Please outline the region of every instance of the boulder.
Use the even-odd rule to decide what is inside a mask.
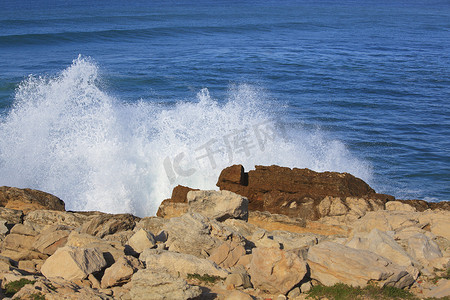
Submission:
[[[248,199],[232,192],[228,191],[214,191],[192,191],[188,192],[187,197],[189,207],[187,211],[196,212],[209,218],[219,221],[223,221],[230,218],[248,220]]]
[[[409,204],[398,201],[390,201],[385,204],[385,206],[386,210],[393,211],[406,211],[415,212],[416,210],[417,209],[410,205]]]
[[[32,247],[37,251],[44,254],[51,255],[59,248],[64,246],[66,244],[70,231],[67,226],[54,225],[56,226],[52,226],[43,232],[38,235],[33,243]]]
[[[354,249],[368,250],[379,255],[384,257],[401,266],[405,266],[405,267],[417,265],[419,264],[391,237],[385,233],[377,229],[373,229],[369,234],[365,235],[360,235],[356,236],[345,245]]]
[[[226,241],[221,245],[213,250],[209,258],[210,260],[214,262],[221,267],[225,268],[229,268],[235,266],[239,260],[241,256],[245,255],[246,251],[244,247],[240,244],[232,241]]]
[[[183,279],[175,277],[162,268],[156,268],[154,267],[140,270],[133,275],[131,281],[132,284],[130,292],[130,296],[132,300],[162,300],[177,299],[182,300],[196,298],[202,294],[200,287],[190,285]]]
[[[323,215],[319,212],[318,205],[326,196],[343,199],[353,197],[376,200],[383,205],[388,200],[394,200],[393,196],[378,194],[363,181],[347,173],[327,172],[320,173],[307,169],[288,168],[276,166],[255,166],[255,170],[245,173],[242,165],[234,165],[223,170],[220,175],[217,184],[220,189],[231,191],[248,198],[250,210],[267,211],[278,214],[283,214],[288,216],[301,217],[310,220],[316,220]],[[338,209],[348,211],[349,207],[345,204]],[[326,211],[322,206],[322,214]],[[332,212],[336,212],[334,207]]]
[[[106,288],[114,286],[123,284],[129,281],[133,274],[140,269],[144,269],[142,263],[137,259],[131,256],[125,256],[119,258],[112,266],[106,269],[102,278],[101,285],[102,288]]]
[[[400,266],[381,256],[370,251],[355,249],[333,242],[325,241],[310,248],[308,252],[308,264],[311,270],[311,278],[317,280],[327,286],[331,286],[337,283],[342,283],[354,286],[363,287],[372,282],[381,286],[393,286],[399,288],[403,288],[409,286],[414,282],[414,278],[407,272],[405,267]]]
[[[132,230],[135,226],[137,224],[135,223],[141,219],[130,214],[102,214],[92,218],[88,221],[83,224],[80,229],[80,233],[85,233],[102,238],[107,235],[112,234],[123,231]]]
[[[413,236],[408,239],[408,253],[418,261],[424,266],[426,266],[433,260],[439,258],[443,256],[441,251],[436,243],[425,235],[420,233]]]
[[[173,189],[172,193],[171,198],[163,201],[160,205],[156,214],[159,217],[167,218],[178,217],[187,212],[188,208],[187,201],[187,195],[189,191],[197,191],[197,189],[193,189],[182,185],[178,185]]]
[[[142,228],[143,229],[150,232],[155,235],[159,233],[163,228],[165,224],[167,224],[169,220],[159,217],[145,217],[136,223],[136,225],[133,231],[137,231]]]
[[[149,232],[143,229],[140,229],[129,239],[128,244],[136,253],[142,253],[145,249],[152,248],[156,245],[155,238],[152,233]]]
[[[432,233],[437,236],[441,236],[450,241],[450,211],[446,210],[446,211],[443,210],[439,211],[426,211],[419,215],[419,222],[423,224],[429,224],[425,229],[429,230]]]
[[[107,265],[102,253],[96,249],[90,248],[82,248],[67,246],[60,248],[51,256],[44,263],[41,268],[41,272],[46,278],[61,277],[67,280],[85,279],[88,275],[101,270]]]
[[[65,211],[65,205],[63,201],[55,196],[41,191],[30,189],[18,189],[20,188],[2,186],[0,189],[0,206],[11,209],[21,210],[25,213],[35,210],[50,210]]]
[[[151,249],[147,249],[140,255],[139,259],[145,263],[147,267],[152,266],[159,266],[165,268],[170,273],[177,276],[182,276],[186,277],[189,274],[211,275],[226,278],[229,272],[221,268],[215,263],[207,259],[199,258],[192,255],[161,250]]]
[[[307,268],[306,263],[293,253],[274,248],[253,248],[252,258],[248,270],[253,286],[274,293],[279,293],[286,294],[303,279],[307,272]]]
[[[22,223],[23,219],[23,212],[20,210],[12,209],[1,207],[0,208],[0,219],[6,221],[6,223],[11,225],[14,224]]]
[[[51,226],[58,225],[62,225],[67,226],[72,228],[76,228],[82,225],[83,223],[88,221],[92,217],[79,213],[61,211],[36,210],[28,213],[24,218],[24,225],[30,226],[36,231],[40,232]]]

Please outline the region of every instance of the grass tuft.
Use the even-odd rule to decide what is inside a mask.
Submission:
[[[194,279],[205,282],[209,283],[213,283],[213,284],[220,280],[222,280],[226,279],[219,276],[210,275],[206,274],[202,275],[196,273],[194,274],[187,274],[187,278],[190,279]]]
[[[5,286],[5,294],[7,297],[11,297],[16,293],[24,286],[27,284],[34,284],[35,282],[36,281],[31,281],[27,279],[23,278],[22,279],[8,283]]]
[[[319,299],[325,297],[330,299],[343,300],[366,299],[417,299],[414,295],[408,291],[393,287],[383,287],[383,288],[372,285],[368,285],[366,288],[354,287],[340,283],[338,283],[333,286],[329,286],[318,285],[313,287],[308,293],[308,298]]]

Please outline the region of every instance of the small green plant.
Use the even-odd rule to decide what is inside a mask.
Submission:
[[[27,284],[34,284],[35,282],[36,281],[31,281],[27,279],[23,278],[22,279],[8,283],[5,286],[5,295],[9,297],[11,297],[16,293],[24,286]]]
[[[210,275],[206,274],[202,275],[196,273],[194,274],[187,274],[187,278],[190,279],[196,279],[200,281],[211,283],[215,284],[214,283],[220,280],[222,280],[226,279],[219,276]]]
[[[338,283],[333,286],[328,287],[326,286],[318,285],[313,287],[308,294],[308,298],[319,299],[325,297],[330,299],[343,300],[366,299],[417,299],[414,295],[408,291],[393,287],[383,287],[383,288],[372,285],[369,285],[364,288],[357,287],[353,287],[342,283]]]

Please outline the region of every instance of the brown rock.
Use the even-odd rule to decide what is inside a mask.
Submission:
[[[173,189],[171,198],[163,201],[160,205],[156,214],[158,217],[169,218],[174,217],[178,217],[187,212],[188,208],[187,203],[187,193],[190,191],[198,191],[198,189],[193,189],[182,185],[178,185]]]
[[[236,165],[225,169],[221,172],[217,185],[222,190],[228,190],[249,198],[249,209],[287,215],[287,216],[300,217],[310,220],[316,220],[328,211],[332,213],[346,213],[349,209],[345,203],[336,202],[331,209],[324,207],[319,211],[318,205],[327,196],[344,199],[348,197],[371,198],[378,199],[382,201],[393,200],[392,196],[376,194],[374,190],[362,180],[348,173],[326,172],[320,173],[305,169],[290,168],[275,166],[256,166],[256,169],[244,174],[242,165]]]
[[[141,219],[130,214],[103,214],[93,218],[89,221],[83,224],[80,230],[80,233],[85,233],[102,238],[107,235],[122,231],[132,230],[135,226],[136,222]]]
[[[55,196],[41,191],[30,189],[18,189],[20,188],[2,186],[0,189],[0,206],[12,209],[21,210],[25,213],[34,210],[38,210],[43,209],[50,210],[65,211],[65,205],[63,201]]]

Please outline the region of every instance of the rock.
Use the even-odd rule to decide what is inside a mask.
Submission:
[[[2,244],[2,248],[6,249],[17,250],[25,249],[26,250],[32,249],[32,246],[35,240],[35,236],[29,236],[11,233],[12,234],[7,235],[4,240]]]
[[[427,211],[419,215],[419,222],[422,224],[429,224],[425,229],[430,231],[437,236],[441,236],[450,241],[450,211],[446,211]]]
[[[125,249],[120,242],[108,241],[103,240],[97,237],[86,234],[79,233],[75,231],[73,231],[69,234],[66,246],[85,248],[94,248],[101,252],[107,263],[107,266],[110,266],[121,257],[125,255],[124,251]]]
[[[180,217],[171,218],[163,227],[163,229],[168,235],[166,245],[170,251],[191,254],[200,257],[207,257],[212,250],[220,245],[225,240],[232,238],[233,233],[228,231],[227,228],[214,221],[196,213],[188,213]]]
[[[51,226],[58,225],[62,225],[67,226],[73,228],[77,228],[90,219],[90,217],[79,213],[57,211],[39,210],[28,212],[28,214],[24,217],[24,225],[30,226],[36,231],[40,232]]]
[[[417,265],[419,264],[392,238],[385,233],[377,229],[373,229],[368,235],[360,235],[355,237],[346,244],[346,246],[356,249],[364,250],[368,250],[379,255],[384,257],[401,266],[405,266],[405,267]]]
[[[30,273],[36,273],[36,262],[35,262],[31,260],[23,260],[18,262],[18,268],[22,270],[24,270]]]
[[[143,229],[152,233],[152,234],[156,234],[160,232],[163,229],[164,225],[168,223],[169,221],[170,220],[159,217],[146,217],[137,222],[136,227],[135,225],[134,231],[137,231],[142,228]]]
[[[6,235],[9,231],[8,227],[6,226],[7,222],[8,221],[4,220],[0,219],[0,235]]]
[[[281,247],[280,243],[276,241],[274,241],[273,236],[269,236],[266,232],[265,230],[261,229],[254,233],[250,239],[255,245],[256,247],[261,248],[271,248],[280,249]]]
[[[140,229],[129,239],[128,244],[135,252],[140,253],[141,253],[146,249],[155,247],[156,243],[153,234],[143,229]]]
[[[226,287],[231,286],[235,288],[251,288],[252,286],[249,275],[245,272],[233,272],[227,276],[225,281],[224,284]]]
[[[138,270],[143,268],[142,263],[137,259],[131,256],[125,256],[127,257],[122,257],[117,260],[112,266],[106,269],[102,278],[101,285],[102,288],[106,288],[118,285],[121,285],[129,281],[132,275]]]
[[[219,221],[223,221],[230,218],[248,220],[248,199],[232,192],[228,191],[191,191],[187,193],[187,198],[190,212],[196,212],[209,218]]]
[[[10,233],[22,235],[31,236],[37,236],[39,233],[36,231],[30,226],[29,226],[22,224],[19,223],[19,224],[14,225],[14,227],[12,227]]]
[[[48,258],[42,266],[41,271],[46,278],[61,277],[67,280],[85,279],[88,275],[101,270],[106,266],[106,262],[101,252],[96,249],[88,248],[81,248],[66,246],[65,247],[59,248],[53,255]]]
[[[403,203],[399,201],[388,201],[385,205],[386,210],[393,211],[406,211],[415,212],[416,210],[414,207],[406,203]]]
[[[429,291],[428,291],[425,293],[424,294],[425,297],[432,298],[440,298],[449,297],[450,295],[450,280],[440,280],[438,283],[438,285]]]
[[[140,270],[132,276],[132,286],[130,292],[131,300],[162,300],[177,299],[181,300],[186,299],[191,299],[201,295],[201,290],[199,287],[190,285],[183,279],[174,277],[162,268],[157,269],[154,268],[150,269],[146,269]]]
[[[298,287],[296,287],[290,291],[287,295],[288,300],[289,299],[293,299],[299,296],[300,296],[301,292],[300,288]]]
[[[26,213],[33,210],[42,210],[40,209],[50,210],[65,211],[65,206],[64,202],[60,199],[50,194],[41,191],[30,189],[18,189],[20,188],[2,186],[0,189],[0,206],[7,208],[12,209],[20,210]]]
[[[272,248],[254,248],[252,255],[253,255],[248,272],[251,277],[251,281],[255,287],[274,293],[280,292],[280,293],[285,294],[288,292],[303,279],[307,271],[306,263],[295,254],[278,249]]]
[[[311,278],[315,279],[327,286],[331,286],[337,283],[342,283],[354,286],[364,287],[371,282],[383,286],[392,286],[402,288],[409,286],[414,282],[413,277],[408,273],[404,267],[401,267],[387,259],[370,251],[354,249],[343,245],[326,241],[310,248],[308,254],[308,264],[311,269]]]
[[[426,266],[433,260],[439,258],[443,256],[437,244],[433,241],[423,234],[416,234],[408,239],[408,253],[423,265]]]
[[[7,224],[15,224],[22,223],[23,216],[23,212],[20,210],[11,209],[2,207],[0,207],[0,219],[8,221],[7,222]]]
[[[168,199],[165,199],[160,205],[157,212],[157,216],[162,218],[169,219],[175,217],[179,217],[188,212],[190,206],[186,203],[177,203],[169,202],[172,200]]]
[[[306,293],[310,291],[312,287],[311,281],[307,281],[307,282],[302,283],[300,286],[301,293]]]
[[[80,233],[85,233],[102,238],[107,235],[112,234],[123,231],[131,230],[135,227],[136,223],[140,218],[134,216],[130,214],[102,214],[92,218],[92,219],[85,223],[81,226]]]
[[[251,296],[250,295],[238,290],[234,290],[223,299],[228,300],[250,300],[255,299]]]
[[[221,267],[225,268],[229,268],[235,266],[239,260],[241,256],[245,255],[246,251],[244,247],[240,244],[230,241],[228,241],[223,243],[218,247],[213,250],[209,258],[210,260],[214,262]]]
[[[421,227],[419,220],[420,213],[415,212],[399,211],[371,211],[373,212],[368,212],[365,216],[359,219],[352,224],[353,230],[355,232],[364,232],[369,233],[375,228],[381,231],[398,231],[408,227]]]
[[[276,230],[271,232],[270,235],[272,235],[274,241],[280,244],[282,249],[286,250],[290,250],[302,248],[308,248],[316,244],[320,241],[324,240],[324,236],[308,233],[295,233],[287,231]]]
[[[112,234],[104,236],[106,237],[101,238],[106,241],[114,241],[118,242],[123,246],[125,246],[130,238],[134,235],[135,232],[131,231],[122,231]]]
[[[147,267],[150,266],[159,266],[165,268],[171,274],[185,277],[189,274],[211,275],[225,278],[228,276],[229,272],[221,268],[216,264],[209,260],[196,257],[188,254],[150,249],[146,249],[140,256],[140,260],[145,262]]]
[[[56,226],[52,226],[37,236],[33,243],[32,248],[44,254],[51,255],[59,248],[62,247],[66,244],[70,231],[67,226],[54,225]]]
[[[378,200],[383,204],[388,200],[394,200],[393,196],[378,194],[363,181],[347,173],[326,172],[320,173],[306,169],[288,168],[276,166],[256,166],[254,170],[245,173],[241,164],[225,168],[220,174],[217,185],[221,190],[231,191],[248,198],[250,210],[267,211],[271,213],[282,214],[289,216],[300,217],[310,220],[317,220],[321,215],[318,208],[320,202],[327,196],[344,199],[348,197],[353,197]],[[348,210],[348,204],[338,208]]]

